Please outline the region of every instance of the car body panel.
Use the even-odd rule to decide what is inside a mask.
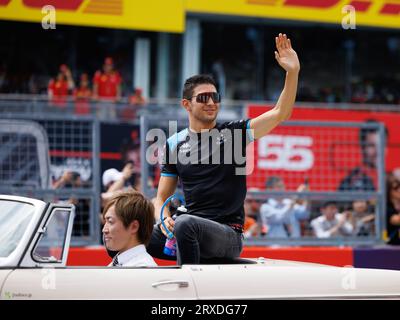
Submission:
[[[180,267],[157,267],[145,268],[123,267],[66,267],[67,256],[72,230],[74,207],[60,204],[48,204],[42,201],[28,198],[0,195],[0,200],[4,200],[29,203],[35,207],[34,214],[14,251],[8,257],[0,259],[0,299],[157,299],[161,300],[192,299],[320,299],[328,298],[341,299],[400,299],[400,271],[335,267],[309,263],[261,258],[255,259],[244,259],[233,264],[212,264],[184,265]],[[62,221],[62,230],[52,228],[52,220],[57,227],[57,222]],[[4,208],[14,208],[4,203]],[[43,239],[44,247],[38,246]],[[56,220],[58,215],[64,219]]]
[[[362,269],[335,267],[304,266],[295,263],[291,266],[267,263],[263,265],[259,264],[243,265],[231,265],[197,266],[190,270],[195,283],[199,299],[278,299],[283,298],[287,299],[294,298],[298,299],[319,298],[374,298],[385,297],[400,298],[400,271]]]
[[[196,299],[196,293],[194,284],[189,272],[185,269],[175,268],[105,268],[61,268],[21,269],[13,271],[6,281],[2,291],[2,298],[5,294],[13,296],[17,299],[58,299],[66,300],[71,299],[104,299],[108,300],[115,299]]]

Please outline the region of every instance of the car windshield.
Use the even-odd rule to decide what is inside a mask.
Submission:
[[[33,205],[21,202],[6,200],[0,200],[0,257],[8,257],[15,249],[18,245],[33,215],[35,209]]]

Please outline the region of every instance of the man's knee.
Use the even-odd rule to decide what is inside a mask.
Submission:
[[[175,221],[174,230],[175,235],[178,237],[181,235],[187,235],[187,234],[192,232],[196,232],[197,228],[198,221],[197,221],[196,217],[193,216],[188,214],[184,214],[182,215],[177,217]]]

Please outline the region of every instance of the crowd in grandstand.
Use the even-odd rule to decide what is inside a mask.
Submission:
[[[78,85],[75,84],[74,77],[69,67],[64,64],[60,65],[57,76],[49,80],[47,91],[49,100],[56,106],[64,106],[69,99],[76,103],[77,112],[81,114],[89,113],[89,102],[109,102],[114,103],[120,101],[122,96],[121,85],[123,80],[120,74],[114,67],[114,60],[110,57],[106,57],[102,69],[95,72],[91,82],[88,73],[82,73],[79,77],[79,81]],[[142,94],[141,88],[135,88],[128,99],[130,105],[139,106],[145,105],[146,101]],[[133,113],[130,117],[134,117]]]
[[[60,66],[58,75],[48,81],[47,93],[50,99],[54,98],[63,100],[67,97],[72,97],[78,102],[94,101],[103,99],[115,102],[119,101],[123,95],[121,85],[123,80],[119,72],[114,69],[114,63],[112,58],[108,57],[104,60],[103,70],[96,72],[91,80],[89,73],[82,73],[78,76],[73,74],[71,70],[64,63]],[[400,84],[390,79],[370,79],[367,78],[354,80],[351,85],[350,98],[346,97],[344,86],[333,86],[313,87],[300,83],[297,99],[298,102],[313,102],[342,103],[347,102],[359,104],[400,104],[400,93],[398,89]],[[29,79],[22,78],[17,75],[11,75],[7,72],[7,68],[4,64],[0,66],[0,93],[44,93],[43,88],[38,88],[34,82],[37,81],[35,75],[31,75]],[[131,92],[126,93],[130,104],[135,105],[143,105],[147,102],[142,95],[142,88],[136,88]],[[231,97],[235,99],[256,100],[256,96],[252,97],[247,94],[236,93]],[[14,89],[14,82],[18,83],[19,87]],[[215,73],[213,68],[210,72]],[[225,85],[220,83],[220,87]],[[227,76],[224,74],[223,78]]]
[[[287,197],[275,197],[264,200],[254,197],[253,192],[258,190],[250,189],[245,202],[245,238],[250,239],[257,236],[261,237],[282,239],[289,238],[316,237],[320,238],[343,237],[375,237],[375,208],[376,204],[374,200],[367,200],[357,199],[351,202],[350,206],[346,202],[332,201],[327,201],[315,203],[305,202],[299,203],[299,199]],[[387,180],[386,228],[388,233],[386,239],[389,244],[400,244],[400,173],[398,169],[388,175]],[[284,187],[283,180],[278,177],[269,177],[266,184],[266,189],[277,191],[282,191]]]

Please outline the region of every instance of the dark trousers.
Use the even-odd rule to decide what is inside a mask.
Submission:
[[[163,249],[165,245],[166,239],[159,226],[155,224],[149,245],[147,246],[147,250],[150,255],[156,258],[170,260],[177,260],[178,265],[187,264],[199,264],[201,258],[234,258],[239,256],[242,250],[242,234],[233,230],[230,226],[199,217],[187,214],[184,214],[177,217],[175,221],[174,233],[177,240],[177,257],[172,257],[164,254]]]

